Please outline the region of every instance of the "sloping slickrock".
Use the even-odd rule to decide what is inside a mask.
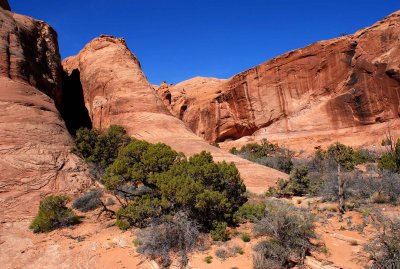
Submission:
[[[40,199],[45,195],[59,192],[72,194],[77,193],[90,185],[90,180],[85,172],[86,166],[78,157],[70,153],[71,139],[59,114],[50,98],[36,89],[24,83],[16,82],[0,76],[0,172],[0,215],[1,221],[13,221],[23,219],[31,219],[36,213]]]
[[[67,73],[79,72],[84,94],[85,105],[89,112],[94,127],[102,129],[106,128],[111,124],[123,125],[131,136],[153,142],[163,142],[184,153],[190,155],[206,150],[212,153],[216,161],[225,160],[236,164],[249,190],[260,193],[276,182],[279,177],[285,178],[287,175],[275,170],[246,161],[212,146],[197,136],[186,127],[182,121],[172,115],[165,106],[163,102],[149,83],[141,70],[139,61],[128,49],[123,39],[103,35],[93,40],[76,56],[68,58],[63,62],[63,66]]]

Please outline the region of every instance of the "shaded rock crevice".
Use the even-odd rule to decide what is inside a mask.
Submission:
[[[75,135],[77,130],[82,127],[92,128],[92,123],[90,118],[89,113],[85,105],[82,85],[80,79],[80,73],[78,69],[74,69],[70,74],[63,72],[62,82],[62,86],[63,90],[61,100],[62,100],[61,104],[59,108],[60,113],[66,124],[67,129],[71,135]]]
[[[0,7],[6,10],[11,11],[10,5],[9,4],[7,0],[0,0]]]

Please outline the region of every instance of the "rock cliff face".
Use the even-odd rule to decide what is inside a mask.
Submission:
[[[124,114],[128,115],[132,113],[144,115],[150,113],[163,115],[168,113],[160,98],[155,94],[145,76],[141,70],[139,61],[127,48],[124,40],[108,36],[101,36],[88,44],[80,53],[78,57],[71,57],[66,59],[63,64],[65,69],[69,75],[74,71],[80,74],[80,81],[82,85],[85,104],[89,112],[93,127],[101,129],[106,128],[112,123],[116,123],[114,118],[118,119]],[[139,129],[144,126],[135,126]]]
[[[64,103],[63,97],[72,95],[62,91],[62,71],[57,42],[57,36],[53,29],[44,22],[10,12],[7,1],[1,1],[0,16],[0,179],[0,243],[1,247],[0,262],[2,268],[55,268],[62,265],[72,268],[78,265],[77,258],[82,255],[70,255],[64,257],[59,245],[52,242],[42,245],[49,237],[38,240],[29,229],[29,224],[37,211],[40,200],[47,195],[58,193],[73,195],[85,190],[91,183],[85,163],[70,151],[72,140],[57,107],[68,114],[68,109],[61,109]],[[88,257],[83,263],[87,265]],[[79,253],[83,253],[82,248]]]
[[[83,89],[84,101],[94,127],[102,129],[106,128],[111,124],[117,124],[125,127],[131,136],[151,142],[163,142],[184,153],[190,155],[206,150],[212,153],[216,161],[225,160],[235,162],[239,169],[249,190],[260,193],[264,191],[280,177],[288,176],[275,170],[246,161],[212,146],[189,130],[182,121],[172,115],[156,92],[147,80],[140,67],[140,63],[127,47],[124,40],[108,36],[102,36],[92,41],[76,56],[65,59],[63,65],[67,74],[78,74]]]
[[[57,192],[70,193],[76,193],[85,188],[91,183],[86,171],[86,166],[79,158],[70,153],[71,138],[61,117],[56,107],[61,105],[62,92],[61,88],[62,72],[56,34],[52,28],[44,22],[35,20],[26,16],[18,15],[4,9],[0,8],[0,156],[0,222],[15,221],[21,219],[31,219],[36,212],[40,200],[44,195]],[[7,1],[1,1],[1,7],[7,7]]]
[[[0,76],[9,78],[14,81],[18,81],[26,83],[36,88],[55,100],[58,106],[61,102],[61,76],[62,68],[60,62],[60,56],[58,51],[57,34],[50,26],[42,21],[38,21],[28,17],[16,14],[1,9],[1,24],[0,41],[2,45],[0,48]]]
[[[170,110],[198,135],[209,141],[223,141],[229,139],[236,139],[253,134],[257,135],[286,134],[309,131],[334,131],[346,128],[355,128],[389,121],[399,117],[400,75],[400,12],[396,12],[372,26],[351,35],[317,43],[285,54],[239,74],[225,81],[203,80],[198,83],[199,79],[190,80],[173,86],[161,87],[158,91],[164,102],[167,95],[171,101]],[[169,95],[164,94],[168,89]]]

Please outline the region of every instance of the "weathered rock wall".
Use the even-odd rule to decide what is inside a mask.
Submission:
[[[43,92],[55,100],[58,106],[61,102],[62,86],[61,75],[62,69],[58,47],[57,36],[56,32],[45,22],[36,20],[32,18],[0,9],[0,22],[1,26],[0,35],[0,42],[2,46],[0,48],[0,76],[8,78],[15,81],[25,82]]]
[[[36,212],[40,199],[47,194],[62,192],[71,194],[77,193],[87,187],[91,182],[84,162],[71,153],[72,140],[61,117],[56,104],[61,104],[62,90],[62,71],[57,42],[57,35],[51,27],[43,22],[2,9],[0,9],[0,154],[0,222],[30,219]]]
[[[180,118],[198,135],[209,141],[223,141],[227,139],[236,139],[259,132],[267,134],[280,134],[304,131],[336,130],[390,121],[399,117],[400,67],[400,12],[396,12],[371,27],[359,31],[355,34],[313,44],[307,47],[292,51],[239,74],[227,80],[212,85],[208,84],[193,86],[193,79],[167,88],[172,95],[170,108],[173,113]]]

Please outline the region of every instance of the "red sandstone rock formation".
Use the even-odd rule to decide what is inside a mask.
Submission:
[[[71,139],[66,127],[73,131],[79,126],[88,124],[88,115],[96,128],[105,128],[111,124],[120,124],[126,127],[131,135],[154,142],[164,142],[189,155],[204,150],[211,151],[216,160],[232,161],[236,163],[250,191],[262,192],[278,178],[288,176],[274,170],[245,161],[211,146],[191,132],[178,118],[183,118],[199,135],[217,140],[249,134],[256,130],[282,132],[286,138],[295,127],[304,130],[338,129],[346,135],[346,126],[364,125],[396,118],[398,112],[399,56],[398,13],[368,29],[351,36],[323,42],[285,55],[227,80],[196,78],[174,86],[163,84],[155,90],[147,81],[136,58],[127,48],[123,40],[105,36],[95,39],[77,56],[65,61],[64,87],[55,32],[44,22],[11,13],[7,0],[0,0],[0,241],[0,263],[3,268],[55,268],[61,264],[67,268],[92,268],[101,264],[107,268],[135,265],[139,268],[153,268],[149,264],[132,255],[126,247],[133,238],[95,220],[83,224],[76,229],[64,229],[48,235],[33,235],[27,228],[36,211],[40,198],[48,194],[59,192],[72,194],[86,188],[91,182],[87,175],[85,164],[76,156],[70,153]],[[365,133],[381,127],[374,123],[369,129],[356,129]],[[74,238],[83,236],[86,240],[76,245]],[[75,101],[72,110],[69,101]],[[116,249],[112,244],[121,246]]]
[[[28,17],[1,10],[1,24],[0,41],[2,45],[0,48],[0,76],[8,78],[15,81],[21,81],[27,83],[43,92],[60,103],[61,101],[61,76],[62,68],[60,62],[60,57],[58,51],[57,34],[50,26],[42,21],[38,21]]]
[[[0,222],[31,218],[35,213],[41,197],[47,194],[58,192],[69,193],[76,193],[85,188],[91,183],[86,171],[86,166],[78,157],[70,153],[71,143],[71,138],[53,100],[61,104],[61,65],[57,42],[57,36],[53,29],[45,23],[25,16],[15,14],[0,8],[0,132]],[[7,1],[1,1],[1,7],[7,7]]]
[[[102,36],[91,41],[77,56],[67,58],[63,63],[64,68],[68,74],[79,73],[84,95],[84,100],[94,127],[102,129],[107,127],[111,124],[123,125],[131,136],[153,142],[163,142],[188,155],[201,152],[203,150],[210,151],[218,162],[224,160],[236,163],[249,190],[260,193],[264,191],[280,177],[286,177],[287,175],[272,169],[246,161],[210,145],[187,128],[184,123],[170,113],[160,98],[147,80],[140,67],[140,63],[127,47],[124,40],[108,36]]]
[[[168,88],[171,103],[170,110],[198,135],[209,141],[223,141],[227,139],[236,139],[250,135],[266,137],[281,136],[281,140],[293,134],[301,132],[318,132],[330,130],[327,139],[333,140],[332,134],[347,128],[355,128],[351,132],[362,130],[362,126],[385,122],[398,118],[400,111],[400,12],[396,12],[371,27],[359,31],[352,35],[316,43],[304,48],[292,51],[239,74],[225,81],[213,81],[210,85],[205,78],[198,84],[198,78],[190,80]]]
[[[90,258],[82,255],[84,249],[80,249],[79,254],[71,255],[67,246],[62,252],[60,245],[52,243],[40,245],[50,238],[37,239],[28,228],[30,222],[37,211],[40,200],[47,195],[56,193],[71,194],[79,193],[91,184],[84,161],[71,153],[72,140],[56,106],[62,108],[62,96],[69,96],[61,91],[62,71],[56,33],[46,23],[24,16],[15,14],[2,8],[9,9],[7,1],[1,1],[0,16],[0,205],[0,268],[55,268],[63,265],[72,268],[79,265],[81,259],[84,267]]]

